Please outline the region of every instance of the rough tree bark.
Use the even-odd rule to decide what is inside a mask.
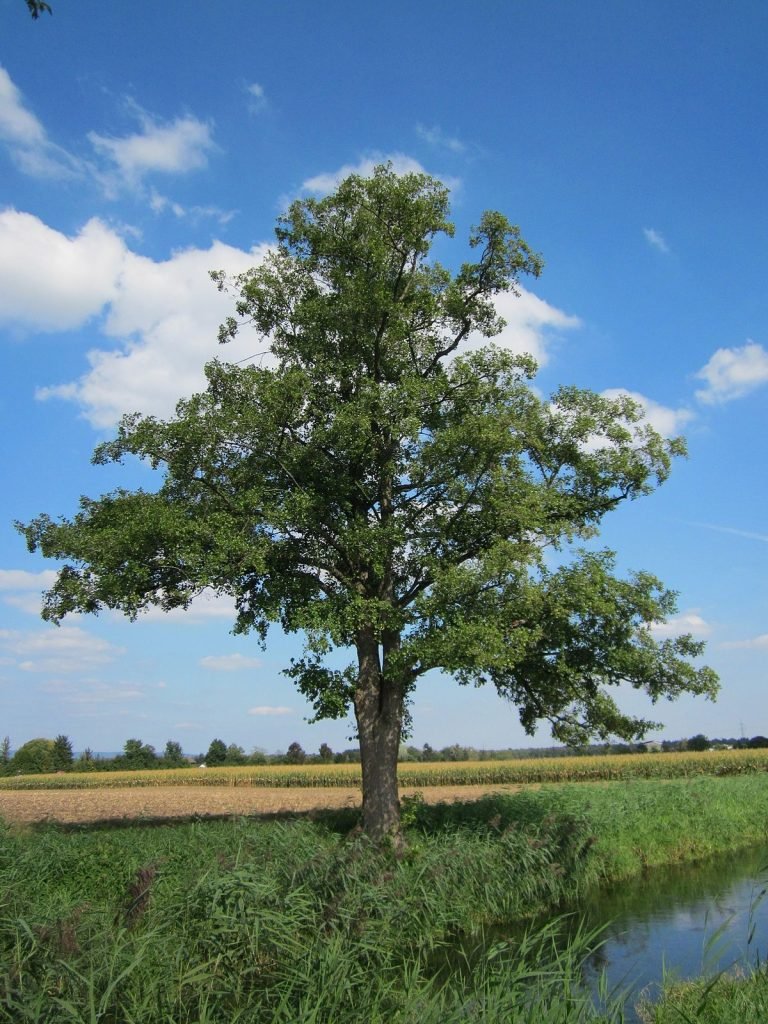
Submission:
[[[374,841],[379,842],[389,836],[397,839],[400,827],[400,810],[397,777],[397,760],[401,734],[403,698],[402,689],[395,680],[388,678],[383,666],[381,652],[372,628],[359,631],[357,643],[358,665],[359,670],[354,702],[360,747],[363,789],[363,825],[366,832]]]

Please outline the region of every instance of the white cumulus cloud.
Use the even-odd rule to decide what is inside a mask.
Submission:
[[[218,148],[214,142],[212,125],[188,112],[165,121],[141,108],[135,101],[129,100],[124,105],[134,122],[138,122],[139,130],[122,135],[108,135],[93,130],[87,133],[87,151],[84,140],[79,140],[80,154],[55,143],[44,125],[25,103],[23,95],[4,68],[0,65],[0,143],[5,145],[13,161],[24,174],[39,178],[82,180],[96,186],[111,200],[129,190],[157,212],[167,209],[177,216],[212,217],[224,223],[232,214],[213,206],[195,206],[186,211],[181,205],[146,188],[144,182],[151,175],[183,175],[207,166],[209,155]]]
[[[247,331],[223,351],[217,344],[218,325],[232,312],[232,297],[219,293],[208,277],[208,271],[222,269],[236,275],[259,263],[268,249],[265,244],[246,251],[215,241],[206,249],[182,249],[161,262],[134,253],[115,231],[93,218],[72,238],[53,229],[31,214],[6,209],[0,215],[0,323],[48,332],[74,329],[95,318],[106,343],[88,352],[88,368],[76,381],[51,382],[37,392],[40,400],[55,397],[75,401],[92,424],[99,428],[112,426],[124,412],[135,411],[164,415],[172,413],[178,399],[204,387],[203,364],[218,355],[236,361],[260,351],[260,340]]]
[[[665,406],[637,392],[624,389],[607,389],[602,392],[603,396],[609,399],[615,399],[625,395],[640,405],[643,411],[645,421],[664,437],[672,437],[677,436],[687,423],[694,419],[694,414],[689,410],[683,408],[673,409]]]
[[[417,160],[404,154],[396,152],[391,154],[372,153],[363,157],[357,164],[346,164],[334,171],[321,173],[305,180],[302,184],[301,191],[319,195],[324,195],[334,190],[344,179],[353,174],[365,177],[372,175],[373,171],[376,166],[390,162],[395,173],[399,175],[410,173],[425,173],[425,169]],[[443,180],[448,184],[448,179]]]
[[[712,628],[696,610],[691,610],[677,616],[651,626],[651,631],[657,639],[664,639],[673,637],[683,634],[690,634],[698,638],[703,638],[709,635]]]
[[[219,293],[208,279],[210,269],[224,269],[231,274],[241,273],[261,261],[268,250],[266,243],[246,251],[216,241],[208,249],[187,249],[175,253],[161,262],[135,253],[115,231],[94,218],[72,237],[56,231],[31,214],[6,209],[0,216],[0,321],[44,332],[73,329],[96,317],[106,343],[89,351],[86,371],[76,380],[49,383],[37,392],[39,399],[59,398],[75,402],[95,428],[110,428],[127,411],[164,416],[172,413],[178,399],[203,387],[202,365],[220,353],[227,359],[239,360],[266,348],[261,340],[246,331],[222,352],[216,341],[218,326],[232,311],[232,298]],[[565,313],[523,288],[518,295],[499,295],[496,306],[508,324],[495,342],[515,352],[529,352],[542,364],[547,361],[550,346],[562,331],[579,327],[579,318]],[[476,336],[465,343],[465,350],[486,342]]]
[[[741,347],[721,348],[716,351],[707,363],[695,376],[706,382],[706,387],[696,392],[697,399],[707,404],[723,403],[744,396],[768,382],[768,352],[759,344],[751,340]]]
[[[548,362],[550,349],[562,331],[578,328],[581,322],[578,317],[567,314],[548,303],[523,287],[519,287],[517,295],[511,292],[498,295],[495,300],[497,312],[506,321],[506,325],[500,334],[489,340],[479,334],[471,334],[458,350],[464,352],[482,347],[491,342],[516,354],[530,354],[541,367]]]
[[[100,313],[106,304],[118,296],[120,277],[126,262],[127,251],[121,238],[97,219],[90,219],[77,234],[71,237],[51,228],[34,215],[10,209],[0,212],[0,323],[15,324],[41,331],[59,331],[77,328]]]

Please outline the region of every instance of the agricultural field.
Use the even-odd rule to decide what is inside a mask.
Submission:
[[[0,779],[0,817],[17,824],[59,822],[64,824],[251,816],[271,816],[360,808],[360,766],[352,764],[322,766],[268,766],[206,769],[192,768],[179,769],[19,776]],[[418,791],[426,804],[475,800],[491,792],[513,792],[524,786],[564,783],[609,783],[614,781],[692,779],[707,777],[757,776],[768,772],[768,750],[559,758],[497,762],[402,764],[399,769],[401,796],[407,797]]]
[[[343,809],[358,810],[361,804],[361,790],[357,787],[310,788],[218,785],[200,786],[158,786],[111,787],[81,789],[0,789],[0,817],[13,824],[63,823],[70,824],[140,821],[163,821],[244,816],[272,817]],[[490,791],[513,793],[520,786],[432,786],[421,792],[421,799],[429,804],[480,799]],[[403,787],[400,796],[407,798],[418,791],[411,787]]]
[[[398,770],[401,786],[415,788],[516,785],[540,783],[615,781],[638,779],[665,779],[758,774],[768,772],[768,749],[735,750],[565,757],[500,761],[401,763]],[[70,772],[47,775],[31,775],[0,778],[0,790],[68,789],[169,786],[214,786],[283,788],[353,788],[361,785],[360,765],[354,764],[288,766],[280,765],[211,768],[186,767],[177,769],[100,772]]]

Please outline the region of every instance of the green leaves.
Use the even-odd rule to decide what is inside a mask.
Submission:
[[[559,738],[572,743],[596,734],[642,735],[650,723],[622,715],[605,688],[629,683],[656,700],[686,692],[714,695],[716,676],[689,663],[702,649],[690,636],[657,642],[651,628],[674,611],[674,596],[649,574],[616,579],[610,553],[586,552],[561,565],[570,543],[594,537],[606,512],[664,482],[684,443],[665,440],[646,423],[638,403],[566,386],[544,400],[530,388],[535,362],[494,347],[456,354],[470,333],[493,337],[502,327],[493,299],[541,270],[542,260],[501,213],[485,213],[468,241],[473,257],[454,274],[428,258],[435,239],[453,235],[445,186],[423,174],[396,175],[387,165],[368,178],[351,176],[326,198],[297,200],[278,223],[276,247],[259,266],[229,282],[220,271],[212,275],[220,289],[234,288],[236,315],[223,324],[219,340],[226,341],[247,321],[269,340],[270,366],[207,365],[207,390],[180,402],[171,420],[125,416],[114,439],[97,447],[93,461],[102,464],[135,455],[163,474],[155,493],[118,491],[94,501],[84,498],[75,517],[56,522],[44,515],[21,527],[30,548],[67,561],[46,600],[43,615],[56,621],[69,612],[117,608],[132,616],[148,605],[183,608],[206,587],[236,600],[235,632],[255,631],[263,641],[271,621],[306,638],[307,655],[286,670],[320,717],[342,717],[367,688],[395,695],[401,709],[420,674],[437,667],[469,684],[490,683],[517,705],[527,730],[548,718]],[[325,658],[334,648],[364,648],[367,671],[326,667]]]

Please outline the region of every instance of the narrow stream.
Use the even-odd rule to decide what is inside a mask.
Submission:
[[[644,876],[592,894],[573,909],[589,928],[603,927],[604,943],[588,965],[588,982],[595,988],[601,971],[605,971],[611,989],[630,989],[633,994],[627,1006],[627,1022],[638,1020],[630,1008],[641,993],[655,999],[664,975],[687,979],[765,960],[768,955],[768,848],[763,845],[692,865],[655,869]]]

